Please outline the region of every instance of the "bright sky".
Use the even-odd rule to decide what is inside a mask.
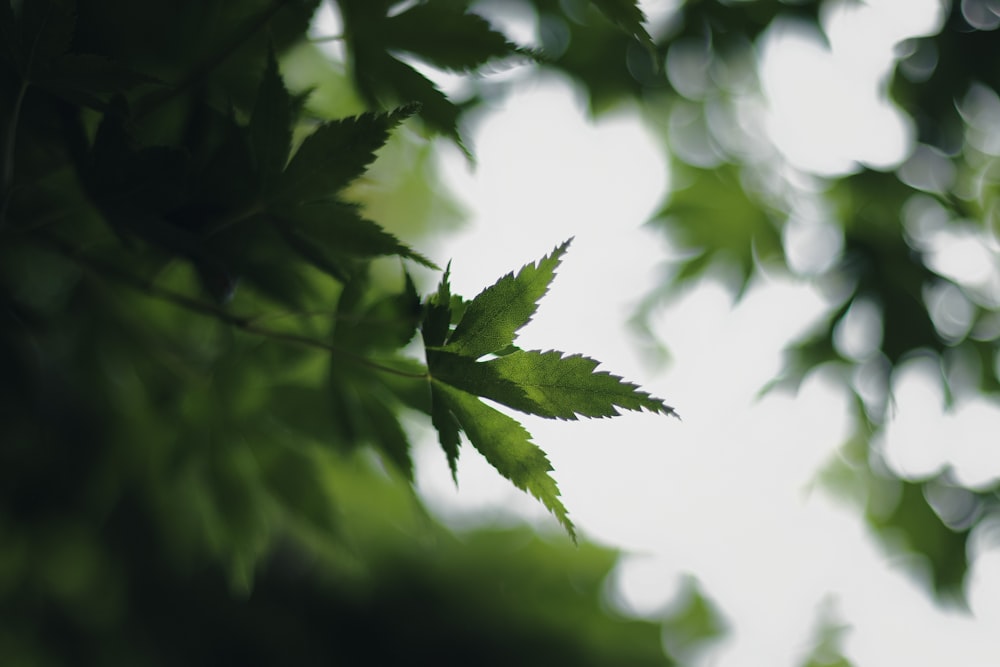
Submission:
[[[479,165],[473,174],[457,151],[444,150],[446,180],[471,212],[465,228],[448,239],[435,257],[453,257],[452,290],[470,298],[505,273],[542,256],[567,238],[576,237],[549,294],[519,340],[521,347],[585,353],[677,407],[684,422],[646,414],[571,423],[522,418],[552,462],[567,506],[584,539],[628,550],[610,588],[612,598],[634,614],[653,613],[674,601],[687,574],[694,575],[730,625],[725,640],[688,660],[689,665],[799,667],[808,651],[824,604],[847,627],[844,652],[856,667],[995,665],[1000,643],[1000,520],[987,520],[974,535],[969,612],[937,608],[898,558],[886,554],[870,536],[857,508],[840,503],[814,486],[815,476],[851,432],[847,391],[831,374],[817,373],[794,394],[774,392],[759,400],[758,392],[780,369],[782,347],[824,312],[824,299],[806,282],[772,274],[758,279],[738,305],[719,283],[706,279],[655,314],[654,333],[673,355],[668,367],[654,365],[625,323],[642,297],[655,285],[669,247],[642,226],[665,196],[670,178],[658,141],[643,127],[634,110],[624,109],[593,124],[585,120],[578,95],[567,81],[549,75],[525,79],[479,123],[470,139]],[[760,49],[771,137],[786,159],[803,170],[830,175],[844,173],[857,162],[880,168],[897,164],[913,150],[913,128],[899,112],[881,101],[880,91],[897,39],[935,29],[936,0],[831,4],[825,18],[830,47],[795,25],[776,26]],[[930,475],[953,461],[963,482],[986,483],[1000,475],[997,457],[983,457],[987,434],[1000,432],[1000,411],[994,403],[968,396],[953,413],[943,414],[940,388],[918,361],[906,370],[895,389],[896,416],[888,431],[885,451],[895,469],[911,476]],[[516,518],[556,525],[540,505],[498,476],[470,447],[463,447],[456,490],[439,447],[428,429],[417,452],[417,485],[432,508],[453,524]],[[996,271],[995,255],[986,254],[986,272]]]

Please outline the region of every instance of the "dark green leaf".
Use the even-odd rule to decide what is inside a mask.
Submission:
[[[528,322],[537,309],[537,301],[545,294],[558,266],[572,239],[569,239],[536,264],[527,264],[516,274],[508,274],[476,296],[469,304],[462,319],[444,347],[447,351],[473,358],[477,358],[504,348],[513,342],[516,332]]]
[[[375,151],[385,144],[392,128],[415,112],[415,106],[406,106],[389,113],[365,113],[353,118],[343,119],[324,123],[304,140],[276,185],[274,198],[283,203],[307,202],[325,199],[335,194],[364,172],[367,167],[375,158]]]
[[[291,144],[291,102],[289,94],[282,80],[273,48],[269,48],[267,63],[248,128],[251,151],[256,164],[261,186],[265,195],[283,170],[287,162]]]
[[[445,453],[453,479],[457,483],[457,462],[459,454],[460,438],[460,425],[448,407],[447,398],[437,387],[435,383],[430,383],[431,403],[431,416],[432,424],[438,433],[439,441]]]
[[[409,52],[437,67],[453,70],[473,70],[495,59],[505,58],[518,52],[517,47],[508,41],[504,35],[492,29],[487,21],[478,15],[466,13],[462,7],[443,4],[428,3],[418,5],[385,21],[382,35],[388,48]]]
[[[557,484],[548,473],[553,469],[544,452],[531,442],[529,433],[515,420],[487,405],[474,396],[440,382],[434,382],[438,395],[455,417],[472,444],[500,474],[513,482],[517,487],[530,493],[544,504],[563,526],[575,542],[576,538],[574,528],[560,499]]]
[[[39,86],[61,95],[67,95],[73,92],[90,93],[123,93],[138,85],[158,82],[157,80],[134,70],[127,66],[103,56],[88,54],[67,54],[58,58],[51,68],[35,78],[34,83]]]
[[[452,318],[452,314],[450,306],[451,299],[449,279],[450,273],[450,262],[441,279],[437,292],[429,298],[425,306],[424,318],[422,324],[422,334],[425,346],[430,347],[443,346],[448,335]]]
[[[346,285],[338,303],[336,327],[334,333],[334,341],[336,345],[363,353],[372,350],[394,351],[403,348],[412,338],[415,333],[420,316],[420,304],[416,289],[409,274],[405,274],[404,290],[397,294],[383,294],[380,289],[373,301],[361,298],[371,292],[368,280],[363,275],[355,278]]]
[[[436,85],[409,65],[381,52],[360,46],[355,55],[356,76],[360,92],[370,105],[386,104],[419,103],[419,116],[430,128],[451,138],[467,153],[458,131],[459,107],[438,89]]]
[[[396,412],[380,400],[370,395],[362,403],[367,419],[373,445],[388,458],[409,481],[413,482],[413,464],[410,454],[410,443],[399,422]]]
[[[413,260],[431,268],[437,268],[431,261],[403,244],[394,236],[383,229],[377,224],[363,217],[357,207],[333,200],[326,200],[302,204],[298,206],[275,208],[273,216],[286,238],[293,237],[305,245],[314,249],[317,254],[305,257],[323,270],[331,271],[329,265],[322,263],[317,257],[326,257],[328,261],[339,261],[342,266],[344,261],[396,255]],[[295,245],[296,249],[301,251],[302,245]]]
[[[26,78],[32,79],[36,71],[45,67],[54,59],[63,54],[70,48],[75,28],[75,2],[71,0],[33,0],[22,3],[21,10],[19,32],[20,40],[19,50],[22,73]]]
[[[649,34],[644,26],[645,17],[636,0],[590,0],[598,9],[613,22],[641,43],[653,53],[655,47]]]

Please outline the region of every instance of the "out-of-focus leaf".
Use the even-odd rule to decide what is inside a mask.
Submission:
[[[592,0],[593,4],[612,21],[623,29],[647,48],[653,51],[654,47],[652,40],[644,25],[645,17],[636,0]]]
[[[375,151],[385,143],[392,128],[415,112],[415,106],[406,106],[389,113],[365,113],[353,118],[343,119],[324,123],[304,140],[275,186],[273,199],[282,204],[292,204],[326,199],[334,195],[363,173],[365,169],[375,158]]]
[[[673,281],[679,285],[696,278],[717,261],[726,262],[737,266],[744,287],[752,275],[758,260],[783,257],[780,233],[766,205],[749,194],[741,183],[737,169],[727,165],[714,170],[683,168],[678,175],[679,188],[671,193],[667,204],[655,217],[655,223],[662,226],[690,256],[680,261],[680,268]]]
[[[334,200],[325,200],[274,209],[272,216],[284,238],[309,261],[338,278],[343,277],[338,268],[356,260],[395,255],[411,259],[431,268],[437,268],[434,263],[408,247],[377,224],[363,217],[357,207]]]
[[[508,41],[504,35],[492,29],[487,21],[478,15],[469,13],[460,4],[450,5],[446,3],[428,3],[416,5],[406,11],[390,17],[384,22],[381,34],[386,50],[400,50],[410,53],[434,66],[448,70],[474,70],[494,60],[505,58],[518,52],[517,47]]]
[[[291,99],[279,73],[277,61],[273,49],[269,49],[267,64],[260,86],[248,128],[250,145],[263,192],[266,194],[285,167],[291,146],[292,130]]]
[[[925,557],[930,567],[931,583],[935,592],[942,597],[962,599],[962,584],[968,567],[967,552],[968,530],[954,530],[945,525],[929,504],[925,496],[924,484],[902,480],[897,483],[902,487],[898,502],[893,510],[886,514],[868,513],[868,521],[890,545],[899,547]]]

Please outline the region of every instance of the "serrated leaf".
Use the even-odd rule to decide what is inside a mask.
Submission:
[[[431,377],[439,381],[477,396],[485,397],[525,413],[549,417],[555,417],[545,407],[533,401],[524,389],[499,374],[499,369],[484,362],[478,362],[471,358],[439,350],[427,350],[428,371]]]
[[[357,82],[361,93],[370,104],[387,103],[393,104],[415,102],[419,104],[419,116],[431,129],[451,138],[468,155],[459,133],[458,126],[459,108],[431,81],[410,66],[382,52],[359,48],[355,53]]]
[[[574,528],[560,499],[557,484],[548,473],[553,469],[543,451],[531,442],[531,435],[514,419],[485,404],[473,395],[440,382],[434,382],[437,393],[454,416],[472,444],[498,472],[519,488],[528,492],[543,503],[564,527],[572,539],[576,540]]]
[[[273,48],[269,48],[267,63],[250,120],[248,129],[250,145],[262,188],[265,193],[276,180],[286,165],[291,145],[292,134],[291,127],[291,99],[281,77]]]
[[[529,400],[542,408],[543,412],[533,413],[541,416],[575,420],[578,416],[595,417],[608,417],[620,415],[616,408],[636,411],[643,410],[670,415],[676,414],[672,407],[642,391],[635,385],[605,371],[595,371],[600,362],[581,355],[565,356],[559,351],[515,351],[482,364],[495,370],[500,378],[508,381],[522,389]]]
[[[438,433],[439,441],[445,453],[449,467],[451,471],[453,479],[457,485],[457,462],[459,454],[460,438],[460,425],[448,407],[447,400],[435,383],[430,383],[431,409],[430,413],[432,424]]]
[[[569,239],[536,264],[530,263],[521,268],[517,275],[508,274],[476,296],[469,304],[461,320],[443,350],[473,358],[477,358],[504,348],[513,342],[516,332],[530,320],[537,308],[537,302],[547,291],[562,257],[573,239]]]
[[[462,7],[429,3],[415,6],[411,9],[389,18],[384,23],[382,34],[386,47],[411,53],[437,67],[450,70],[467,71],[476,69],[492,60],[499,59],[518,53],[517,47],[506,39],[504,35],[492,29],[488,22],[477,14],[466,13]]]
[[[385,144],[392,128],[416,111],[416,106],[409,105],[395,110],[390,113],[375,113],[367,112],[356,117],[327,122],[322,125],[305,139],[293,157],[276,185],[273,198],[282,203],[309,202],[329,198],[362,174],[375,157],[375,151]]]
[[[475,395],[490,399],[522,412],[548,418],[575,419],[579,416],[592,417],[612,417],[620,414],[616,408],[639,411],[643,409],[673,416],[676,412],[660,400],[642,391],[635,385],[607,372],[594,372],[599,362],[580,355],[565,356],[556,350],[547,352],[515,350],[501,357],[484,362],[477,362],[467,357],[436,350],[427,350],[428,370],[433,378]]]
[[[433,262],[408,247],[376,223],[363,217],[357,207],[334,200],[307,203],[292,207],[283,207],[275,211],[273,217],[289,244],[320,269],[329,272],[339,279],[343,278],[333,266],[343,267],[345,260],[368,259],[380,256],[398,256],[412,260],[431,268],[437,268]],[[303,248],[310,249],[314,252],[305,252]],[[296,240],[290,242],[289,236]]]
[[[452,316],[450,305],[451,299],[449,278],[450,274],[450,261],[441,279],[436,293],[429,298],[425,306],[424,316],[421,327],[424,344],[429,347],[435,347],[443,345],[448,334]]]

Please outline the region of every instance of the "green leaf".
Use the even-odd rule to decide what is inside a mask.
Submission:
[[[472,444],[498,472],[519,488],[528,492],[543,503],[564,527],[575,542],[576,538],[574,528],[560,499],[557,484],[549,474],[552,467],[544,452],[531,442],[529,433],[514,419],[485,404],[473,395],[440,382],[434,382],[439,397],[455,417]]]
[[[678,168],[676,172],[680,186],[671,194],[668,203],[654,218],[654,223],[662,227],[686,254],[673,281],[675,285],[682,285],[698,277],[720,260],[735,265],[739,272],[740,290],[745,288],[759,262],[783,258],[781,235],[772,212],[756,193],[744,187],[739,171],[729,164],[709,170],[690,167]]]
[[[457,462],[459,454],[460,438],[460,426],[456,418],[448,408],[447,399],[435,383],[430,383],[431,403],[431,418],[432,424],[438,433],[439,441],[446,456],[453,479],[457,485]]]
[[[405,432],[401,426],[396,415],[397,411],[380,400],[369,395],[362,402],[362,407],[365,413],[372,438],[372,443],[389,460],[395,465],[408,481],[413,482],[413,464],[410,454],[410,444]]]
[[[535,402],[524,389],[508,379],[501,377],[497,368],[488,363],[478,362],[468,357],[439,350],[427,350],[428,372],[432,378],[472,394],[490,399],[525,413],[549,417],[556,416],[543,406]]]
[[[450,286],[449,280],[450,274],[450,262],[445,270],[436,293],[429,298],[426,304],[421,328],[425,346],[430,347],[438,347],[443,345],[448,335],[452,318]]]
[[[537,301],[545,294],[558,266],[572,239],[569,239],[536,264],[527,264],[516,274],[508,274],[476,296],[468,305],[463,317],[443,349],[468,357],[477,358],[504,348],[513,342],[516,332],[529,321],[537,308]]]
[[[411,249],[377,224],[363,217],[357,207],[334,200],[309,202],[295,207],[285,207],[275,210],[273,217],[287,242],[318,268],[330,273],[339,279],[344,278],[338,267],[344,267],[347,261],[394,255],[413,260],[431,268],[437,268],[433,262]]]
[[[385,21],[382,35],[388,48],[409,52],[435,66],[443,69],[463,71],[474,70],[491,61],[518,53],[517,47],[506,39],[504,35],[492,29],[489,23],[478,15],[464,12],[463,7],[429,3],[416,6]]]
[[[248,127],[250,145],[262,188],[265,194],[286,166],[291,145],[292,134],[291,127],[291,99],[281,77],[273,48],[269,48],[267,63]]]
[[[636,39],[653,53],[655,48],[652,40],[644,25],[645,17],[636,0],[592,0],[592,4],[598,8],[605,16]]]
[[[677,415],[672,407],[642,391],[635,385],[605,371],[595,372],[599,362],[581,355],[565,356],[559,351],[517,351],[482,364],[495,370],[499,378],[509,381],[523,390],[530,401],[540,406],[544,412],[534,412],[540,416],[575,420],[578,415],[588,417],[608,417],[620,415],[615,407],[634,411],[647,410],[668,415]]]
[[[462,142],[458,128],[459,107],[455,104],[428,79],[412,67],[382,52],[360,47],[355,54],[355,67],[359,91],[369,104],[383,104],[418,103],[420,117],[430,128],[451,138],[468,156],[468,152]]]
[[[519,411],[548,418],[575,419],[579,416],[592,417],[612,417],[620,414],[616,408],[639,411],[643,409],[669,415],[676,415],[675,411],[661,400],[641,391],[638,387],[604,371],[594,372],[599,362],[580,355],[565,356],[559,351],[542,352],[517,350],[487,362],[477,362],[467,357],[442,351],[428,350],[428,371],[436,379],[473,394],[496,401]]]
[[[281,203],[309,202],[327,198],[335,194],[364,172],[367,167],[375,158],[375,151],[386,143],[391,129],[416,111],[416,106],[410,105],[396,109],[390,113],[375,113],[367,112],[356,117],[327,122],[323,124],[305,139],[276,185],[274,198]]]
[[[409,274],[405,273],[404,287],[401,293],[383,294],[380,289],[373,301],[371,297],[370,281],[364,273],[347,283],[338,302],[336,327],[334,331],[334,344],[362,353],[379,349],[391,352],[405,347],[415,334],[420,314],[420,303],[415,286]]]

